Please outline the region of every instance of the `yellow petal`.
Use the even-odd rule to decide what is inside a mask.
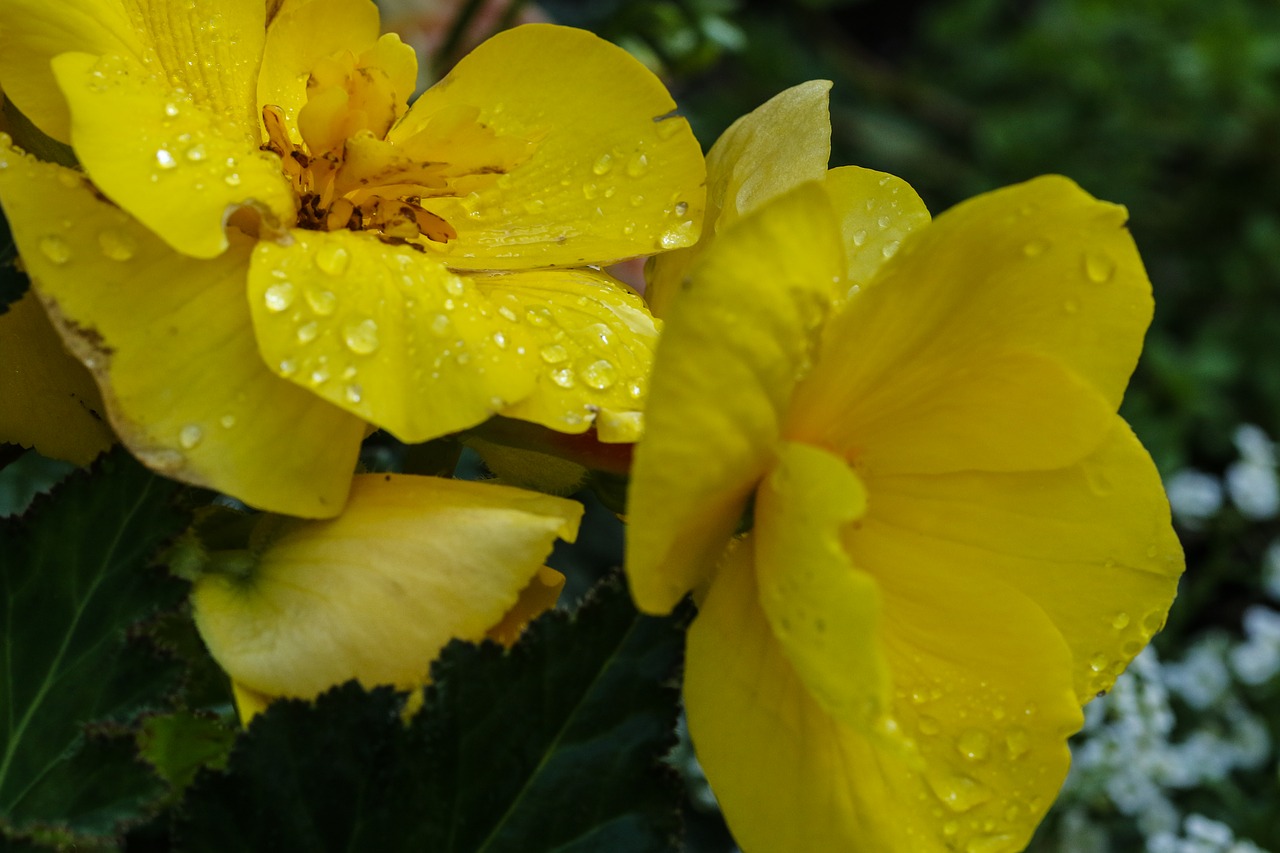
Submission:
[[[54,71],[72,112],[72,144],[81,163],[100,190],[178,251],[197,257],[212,257],[227,249],[226,221],[237,208],[245,205],[260,213],[269,229],[291,223],[294,213],[294,199],[275,156],[258,150],[255,125],[251,135],[238,115],[219,112],[190,93],[184,93],[134,60],[69,52],[54,59]]]
[[[302,142],[296,127],[298,113],[307,100],[307,79],[317,62],[341,50],[347,50],[357,55],[374,45],[379,37],[380,27],[378,9],[371,0],[289,0],[283,3],[267,29],[260,76],[257,83],[257,107],[272,105],[281,107],[294,143]],[[402,95],[406,99],[413,93],[411,88]]]
[[[891,693],[888,669],[878,645],[880,602],[874,579],[852,566],[841,542],[841,530],[861,517],[866,509],[866,493],[861,482],[841,458],[805,445],[784,443],[779,450],[777,465],[764,480],[756,496],[754,537],[761,608],[792,666],[810,694],[828,714],[846,724],[869,731],[888,714]]]
[[[115,441],[103,419],[104,404],[90,373],[64,349],[61,339],[51,325],[34,292],[28,292],[0,317],[0,441],[32,447],[45,456],[86,465]]]
[[[105,54],[131,56],[141,61],[146,53],[146,47],[123,3],[98,0],[68,0],[52,3],[41,0],[6,0],[0,7],[0,78],[4,81],[5,93],[40,130],[63,143],[70,142],[70,118],[66,103],[54,78],[49,62],[56,56],[73,50],[99,56]]]
[[[510,346],[522,346],[537,354],[537,380],[533,393],[505,409],[504,415],[537,423],[564,433],[582,433],[595,425],[601,441],[619,443],[639,440],[649,375],[659,331],[643,300],[623,284],[594,270],[549,270],[474,278],[477,288],[489,298],[502,316],[518,318]]]
[[[258,354],[244,292],[250,247],[243,238],[217,260],[197,261],[175,253],[124,213],[100,199],[78,173],[52,164],[44,164],[6,148],[0,150],[0,198],[33,283],[69,348],[96,374],[114,430],[135,455],[160,473],[228,493],[254,506],[310,517],[330,516],[341,509],[363,430],[363,423],[269,373]]]
[[[543,565],[520,593],[516,602],[503,617],[501,621],[486,632],[488,638],[507,646],[513,645],[531,621],[554,607],[563,589],[566,579],[564,574]]]
[[[384,683],[407,689],[425,682],[432,659],[453,638],[479,642],[516,604],[523,590],[538,573],[556,538],[574,538],[582,509],[576,502],[488,484],[401,475],[365,475],[355,478],[347,508],[339,518],[318,523],[269,518],[255,568],[246,579],[211,573],[198,580],[192,595],[196,623],[212,655],[237,683],[268,696],[310,697],[354,677],[367,687]]]
[[[787,431],[790,438],[835,449],[882,470],[933,473],[949,471],[1051,469],[1076,462],[1103,438],[1137,357],[1152,308],[1149,282],[1128,232],[1123,208],[1094,200],[1067,179],[1049,176],[984,195],[954,208],[914,234],[826,327],[824,351],[797,396]]]
[[[646,295],[656,316],[665,316],[683,281],[711,239],[742,216],[807,181],[823,181],[830,154],[829,81],[815,80],[786,89],[752,112],[736,120],[714,144],[707,156],[708,196],[703,240],[696,246],[655,257],[647,281]]]
[[[901,559],[919,563],[927,561],[970,579],[976,589],[994,581],[1018,588],[1048,613],[1073,649],[1075,689],[1082,703],[1110,687],[1115,678],[1163,624],[1184,564],[1161,483],[1150,459],[1125,424],[1117,416],[1105,442],[1089,457],[1068,469],[1050,472],[998,474],[961,473],[931,477],[889,476],[871,481],[871,509],[866,527],[911,537],[912,551]]]
[[[750,547],[740,547],[718,573],[689,633],[685,680],[685,701],[691,738],[734,838],[743,850],[990,851],[1020,851],[1061,784],[1069,759],[1065,738],[1080,725],[1080,712],[1069,689],[1068,653],[1053,628],[1026,600],[1006,589],[966,588],[963,579],[941,577],[937,586],[918,588],[918,601],[903,599],[895,589],[886,594],[880,636],[894,685],[893,723],[872,735],[833,719],[805,687],[759,607]],[[945,605],[957,593],[955,613]]]
[[[844,259],[836,224],[820,185],[810,184],[787,194],[717,237],[667,322],[655,361],[644,440],[638,444],[629,493],[628,574],[633,597],[644,612],[664,612],[707,575],[731,534],[756,483],[767,469],[796,378],[804,370],[818,329],[835,294],[842,291]]]
[[[533,389],[537,354],[512,343],[517,323],[498,312],[471,281],[451,273],[435,258],[407,247],[387,245],[371,235],[344,230],[331,232],[294,230],[290,244],[258,243],[249,277],[249,304],[263,357],[278,374],[413,444],[476,425]]]
[[[848,265],[847,274],[848,284],[861,286],[869,282],[884,261],[895,254],[905,236],[931,222],[929,212],[916,192],[904,181],[892,175],[854,166],[834,168],[827,173],[824,184],[840,222]]]
[[[697,240],[703,213],[705,172],[701,151],[685,119],[671,115],[676,105],[659,80],[625,51],[585,31],[549,25],[526,25],[497,34],[463,59],[448,76],[422,95],[387,138],[406,146],[439,112],[478,108],[478,121],[502,137],[534,143],[532,155],[473,198],[423,200],[423,206],[444,217],[459,233],[447,260],[457,269],[505,269],[602,263],[690,245]],[[466,148],[456,147],[456,157],[467,160]],[[448,152],[447,140],[438,143]]]

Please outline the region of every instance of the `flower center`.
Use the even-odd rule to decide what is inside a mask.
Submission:
[[[359,56],[345,50],[318,62],[307,80],[307,102],[298,112],[296,138],[291,136],[285,111],[276,105],[263,106],[263,117],[268,139],[262,148],[278,155],[295,192],[298,226],[306,229],[370,231],[386,242],[441,248],[457,236],[456,230],[430,207],[433,199],[459,198],[483,189],[531,156],[534,141],[499,134],[479,121],[479,110],[470,106],[442,105],[421,122],[418,131],[392,142],[386,137],[406,111],[404,92],[413,89],[414,65],[406,64],[399,39],[385,37]]]

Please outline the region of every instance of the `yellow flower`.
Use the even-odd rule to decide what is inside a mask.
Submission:
[[[226,491],[256,506],[314,518],[338,512],[366,421],[414,443],[473,426],[496,412],[574,434],[596,427],[602,441],[635,440],[657,326],[636,294],[589,266],[692,244],[698,236],[705,190],[701,150],[660,82],[623,51],[585,32],[540,24],[500,33],[463,60],[451,74],[407,107],[416,69],[414,54],[393,35],[379,37],[377,9],[369,0],[237,0],[223,3],[11,0],[0,6],[0,71],[8,96],[49,136],[71,143],[84,174],[0,149],[0,198],[39,295],[71,350],[96,374],[115,430],[139,458],[166,474]]]
[[[581,504],[514,488],[465,481],[403,475],[355,476],[347,509],[336,519],[313,522],[266,514],[255,526],[247,551],[220,555],[224,569],[200,575],[191,594],[196,624],[213,657],[232,678],[241,711],[246,720],[276,697],[312,698],[332,686],[356,678],[363,686],[390,685],[407,690],[426,683],[430,663],[451,639],[514,641],[527,622],[556,602],[564,577],[542,565],[557,537],[573,541],[582,511]]]
[[[1183,563],[1159,479],[1148,456],[1116,412],[1151,315],[1150,286],[1119,207],[1095,200],[1065,178],[1046,177],[977,197],[930,221],[917,197],[900,180],[864,170],[839,169],[788,192],[785,174],[728,226],[723,213],[747,192],[718,193],[780,139],[826,134],[825,86],[790,91],[734,127],[718,146],[738,147],[728,161],[709,156],[712,204],[721,206],[720,222],[671,308],[654,367],[646,436],[637,448],[629,501],[628,578],[640,609],[660,614],[691,589],[702,605],[688,636],[685,695],[691,737],[731,829],[744,850],[1008,851],[1023,849],[1064,779],[1069,760],[1066,738],[1081,725],[1081,706],[1109,685],[1164,622]],[[753,531],[730,542],[748,505]],[[796,107],[807,104],[810,124],[794,121]],[[770,123],[781,111],[794,117],[782,127]]]

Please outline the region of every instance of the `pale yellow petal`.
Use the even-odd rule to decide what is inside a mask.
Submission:
[[[118,57],[97,58],[85,53],[67,53],[54,59],[54,70],[72,111],[72,144],[82,165],[100,190],[181,253],[197,257],[212,257],[227,249],[226,221],[237,208],[247,205],[263,217],[267,228],[287,227],[294,217],[294,198],[275,156],[257,149],[256,126],[252,136],[235,116],[221,112],[134,61]]]
[[[263,358],[277,374],[413,444],[475,425],[528,395],[534,387],[538,354],[514,344],[518,322],[501,314],[471,280],[453,274],[433,257],[405,246],[386,245],[370,234],[347,231],[326,232],[294,230],[289,244],[258,243],[249,277],[249,304]]]
[[[268,696],[310,697],[354,677],[367,686],[389,684],[405,689],[426,682],[431,661],[452,638],[479,642],[515,606],[527,584],[538,574],[556,538],[574,538],[582,508],[575,502],[490,484],[403,475],[364,475],[356,477],[345,513],[333,520],[313,523],[269,518],[257,552],[257,564],[246,579],[216,573],[203,576],[193,589],[194,619],[212,655],[237,683]]]
[[[254,506],[309,517],[331,516],[341,510],[365,424],[273,375],[260,360],[244,295],[250,248],[242,238],[219,258],[202,262],[175,253],[127,215],[102,200],[77,172],[0,149],[0,197],[28,272],[67,345],[97,376],[114,430],[135,455],[160,473],[231,494]]]
[[[865,285],[885,261],[894,254],[908,234],[930,223],[930,215],[922,200],[910,185],[893,175],[855,166],[832,168],[826,175],[824,185],[840,222],[848,264],[847,275],[849,286]]]
[[[788,425],[789,437],[837,450],[876,470],[912,472],[1051,469],[1078,461],[1102,439],[1136,360],[1152,310],[1150,285],[1125,224],[1124,208],[1096,201],[1063,177],[1046,177],[970,199],[916,232],[827,326],[823,352],[798,393]]]
[[[502,138],[533,144],[531,155],[470,198],[424,199],[423,206],[444,217],[458,233],[447,259],[457,269],[508,269],[605,263],[693,244],[698,238],[703,213],[705,169],[701,152],[685,118],[671,115],[676,105],[660,81],[625,51],[586,31],[548,25],[524,25],[498,34],[467,55],[446,77],[422,95],[388,137],[399,146],[414,147],[414,135],[429,130],[433,118],[453,111],[478,110],[476,121]],[[430,140],[436,159],[468,161],[470,152],[445,140]]]
[[[912,551],[902,559],[918,563],[929,560],[969,579],[976,589],[997,582],[1016,587],[1048,613],[1073,649],[1075,690],[1081,703],[1106,689],[1164,622],[1184,564],[1180,545],[1173,531],[1161,482],[1147,454],[1120,418],[1115,418],[1107,440],[1081,463],[1060,471],[1001,474],[960,473],[943,476],[888,476],[871,481],[873,497],[867,527],[910,540]]]
[[[715,143],[707,155],[707,211],[702,240],[698,245],[654,257],[647,275],[646,295],[656,316],[665,316],[682,283],[714,235],[759,206],[806,182],[823,180],[830,155],[829,81],[815,80],[786,89],[758,108],[734,122]]]
[[[643,440],[638,444],[629,493],[628,576],[637,605],[646,612],[664,612],[707,575],[737,524],[757,481],[767,471],[793,387],[807,364],[815,338],[835,294],[842,292],[844,259],[836,224],[820,185],[811,183],[782,197],[717,237],[667,322],[656,356]]]
[[[85,465],[114,442],[114,436],[104,420],[105,407],[91,374],[64,349],[61,339],[51,325],[35,293],[30,291],[0,315],[0,442],[32,447],[45,456]]]
[[[477,288],[492,301],[500,315],[518,319],[509,346],[521,346],[537,354],[537,381],[532,394],[504,409],[503,415],[537,423],[561,432],[581,433],[595,426],[602,442],[633,442],[639,440],[653,354],[660,330],[639,295],[605,274],[591,270],[548,270],[474,278]]]

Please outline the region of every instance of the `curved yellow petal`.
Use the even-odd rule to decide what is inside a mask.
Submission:
[[[310,517],[330,516],[341,510],[365,424],[271,374],[259,357],[244,293],[249,260],[247,240],[238,240],[224,256],[199,262],[173,252],[133,219],[104,201],[78,173],[0,148],[0,199],[36,289],[68,347],[95,373],[115,432],[137,457],[162,474],[226,492],[256,507]]]
[[[201,259],[215,256],[227,248],[226,221],[239,207],[249,206],[263,217],[267,229],[287,226],[294,217],[294,198],[275,156],[257,149],[256,129],[250,134],[235,115],[218,112],[135,61],[119,57],[98,58],[84,53],[68,53],[55,58],[52,66],[72,112],[72,143],[78,158],[99,189],[178,251]]]
[[[361,475],[354,480],[347,508],[340,517],[321,523],[269,518],[258,541],[256,565],[247,578],[208,573],[196,583],[192,595],[196,624],[216,661],[239,684],[269,696],[313,697],[329,687],[353,678],[368,686],[388,684],[406,689],[426,682],[431,661],[452,638],[479,641],[505,617],[540,570],[556,538],[573,539],[582,510],[578,503],[494,485],[407,475]]]
[[[108,54],[134,57],[141,62],[148,51],[123,2],[104,2],[100,0],[68,0],[52,3],[41,0],[6,0],[0,7],[0,77],[4,82],[5,94],[41,131],[64,143],[70,142],[70,114],[50,66],[51,60],[62,53],[76,51],[96,55]]]
[[[45,456],[85,465],[114,443],[114,437],[103,419],[105,406],[90,373],[64,349],[61,339],[51,325],[35,293],[29,292],[0,316],[0,441],[32,447]]]
[[[867,495],[862,484],[841,458],[807,445],[785,443],[779,448],[777,464],[757,490],[753,532],[761,608],[793,669],[818,704],[836,720],[868,732],[885,718],[891,698],[889,673],[878,645],[880,602],[874,579],[852,566],[841,542],[841,531],[865,514]]]
[[[281,107],[294,144],[302,142],[296,126],[298,113],[307,100],[307,79],[318,61],[341,50],[348,50],[357,55],[373,46],[380,34],[379,12],[372,0],[289,0],[282,4],[267,28],[260,74],[257,83],[257,108],[272,105]],[[401,94],[406,100],[412,93],[411,89]]]
[[[786,89],[747,115],[740,117],[723,133],[707,154],[707,211],[703,229],[704,239],[695,246],[655,256],[647,273],[646,295],[656,316],[665,316],[682,283],[714,235],[759,206],[808,181],[821,181],[826,173],[830,152],[829,81],[814,80]]]
[[[854,166],[831,169],[826,175],[824,184],[840,222],[848,265],[847,271],[848,283],[860,287],[870,281],[885,260],[895,254],[906,235],[930,223],[930,215],[923,202],[911,186],[901,179],[889,174]]]
[[[371,235],[346,230],[330,232],[294,230],[289,244],[262,242],[256,247],[249,275],[249,304],[262,356],[277,374],[413,444],[475,425],[532,392],[538,355],[513,343],[518,323],[499,312],[469,279],[454,275],[435,258],[407,247],[387,245]]]
[[[739,519],[757,481],[767,470],[793,388],[808,362],[814,342],[834,296],[842,291],[844,259],[836,223],[820,185],[810,184],[788,193],[717,237],[697,268],[691,284],[668,319],[656,356],[646,419],[646,435],[637,448],[629,492],[627,558],[629,585],[639,608],[647,612],[664,612],[708,575]]]
[[[885,476],[868,484],[873,496],[865,530],[911,539],[911,551],[901,559],[919,563],[930,562],[947,572],[964,575],[978,589],[994,581],[1018,588],[1050,616],[1073,648],[1075,689],[1082,704],[1107,688],[1165,621],[1183,566],[1182,550],[1172,528],[1167,500],[1151,460],[1123,421],[1116,417],[1106,440],[1092,455],[1068,469],[1046,472],[998,474],[959,473],[942,476]]]
[[[500,622],[485,632],[488,638],[507,646],[513,645],[531,621],[555,606],[563,589],[566,579],[562,573],[543,565],[520,593],[515,604],[509,609]]]
[[[798,393],[788,426],[789,437],[852,454],[884,453],[881,468],[922,473],[974,469],[997,470],[1050,469],[1075,462],[1104,437],[1107,422],[1097,412],[1116,409],[1139,352],[1152,309],[1149,281],[1126,228],[1123,208],[1094,200],[1067,179],[1049,176],[980,196],[954,208],[914,234],[828,325],[818,363]],[[1060,419],[1072,425],[1038,433],[1016,423],[1021,416],[1035,427]],[[980,399],[1000,406],[992,412],[996,424],[986,424]],[[956,422],[920,425],[944,415]]]
[[[548,270],[476,277],[475,286],[491,300],[500,314],[518,319],[511,345],[524,347],[537,354],[537,381],[532,394],[505,408],[504,415],[534,422],[565,433],[583,433],[594,425],[601,441],[615,443],[634,442],[639,439],[652,359],[660,331],[641,297],[606,274],[590,270]]]
[[[892,720],[874,734],[839,722],[807,691],[759,606],[750,549],[742,546],[720,569],[689,633],[685,678],[685,700],[691,739],[736,841],[743,850],[870,850],[914,853],[971,850],[999,852],[1022,850],[1061,784],[1069,759],[1065,738],[1080,725],[1080,711],[1069,688],[1069,656],[1058,634],[1034,606],[1009,589],[968,587],[962,578],[941,577],[935,586],[918,588],[915,601],[897,589],[886,591],[879,635],[894,685]],[[954,593],[955,612],[944,605]]]
[[[429,131],[432,118],[451,110],[479,110],[477,121],[502,137],[533,143],[532,155],[473,196],[461,199],[423,199],[423,205],[446,219],[458,233],[447,259],[452,267],[470,269],[510,269],[603,263],[693,244],[698,238],[703,213],[705,170],[701,152],[685,118],[672,115],[676,105],[659,80],[627,52],[585,31],[550,25],[525,25],[498,34],[467,55],[448,76],[421,96],[387,138],[399,146],[414,147],[416,134]],[[460,147],[453,155],[446,140],[425,140],[447,160],[469,157]]]

